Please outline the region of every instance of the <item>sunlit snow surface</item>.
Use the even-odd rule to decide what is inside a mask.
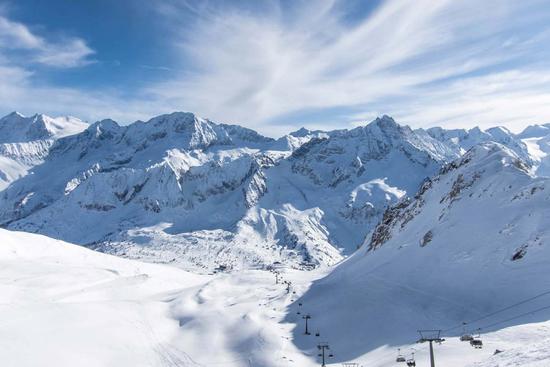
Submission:
[[[320,328],[317,320],[321,314],[329,315],[334,311],[306,300],[300,308],[296,300],[309,288],[311,282],[325,275],[320,272],[282,271],[282,277],[292,282],[292,291],[288,295],[283,284],[276,284],[272,272],[251,270],[233,274],[197,275],[166,265],[152,265],[105,255],[38,235],[0,230],[0,310],[2,317],[0,324],[0,357],[3,366],[15,367],[36,366],[176,366],[292,366],[309,367],[318,366],[316,345],[320,340],[333,344],[334,361],[339,360],[343,351],[337,348],[335,341],[346,342],[352,336],[345,331]],[[454,338],[435,348],[437,360],[442,366],[546,366],[550,361],[547,345],[550,322],[518,326],[483,335],[485,349],[476,350]],[[366,366],[395,366],[396,347],[400,346],[405,354],[415,347],[418,365],[427,365],[426,347],[408,343],[404,345],[384,345],[365,354],[357,356],[356,360]],[[306,312],[312,315],[310,326],[313,335],[303,336],[304,323],[301,318]],[[356,319],[356,327],[369,328],[361,319]],[[353,303],[353,293],[341,300]],[[370,338],[376,338],[377,329],[369,331]],[[492,356],[495,349],[504,350],[500,355]],[[298,306],[303,314],[295,314]]]

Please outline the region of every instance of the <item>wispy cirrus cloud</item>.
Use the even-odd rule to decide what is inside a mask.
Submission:
[[[0,14],[0,50],[4,50],[4,54],[9,54],[15,51],[25,51],[25,55],[27,61],[43,64],[49,66],[62,68],[83,66],[93,62],[89,57],[95,53],[81,38],[65,37],[56,41],[50,41],[34,33],[25,25],[21,23],[13,21]],[[22,58],[17,58],[20,63]]]
[[[550,119],[550,105],[535,97],[542,91],[550,90],[548,83],[519,94],[516,90],[518,79],[528,88],[536,62],[550,55],[540,52],[547,40],[550,9],[539,1],[510,2],[502,1],[409,1],[395,0],[387,1],[358,21],[349,22],[349,2],[329,0],[322,2],[295,2],[292,9],[274,7],[274,11],[260,14],[236,9],[202,7],[195,10],[197,17],[191,32],[181,32],[183,38],[174,40],[180,48],[184,59],[193,63],[194,69],[151,87],[148,92],[174,105],[180,105],[218,119],[258,122],[265,130],[276,129],[279,122],[287,122],[303,110],[312,110],[319,123],[332,127],[342,126],[344,115],[335,116],[329,112],[323,117],[323,112],[335,108],[348,108],[352,111],[381,111],[398,116],[415,125],[438,123],[486,124],[517,123],[516,119],[504,118],[513,114],[546,121]],[[536,67],[537,75],[550,76],[550,67]],[[507,103],[509,96],[514,96],[516,103],[511,106]],[[482,93],[483,88],[494,89],[494,93]],[[534,109],[537,99],[541,105]]]

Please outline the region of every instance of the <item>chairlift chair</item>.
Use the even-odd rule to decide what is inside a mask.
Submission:
[[[478,334],[477,337],[473,338],[470,341],[470,345],[477,349],[481,349],[483,345],[481,338],[480,339],[481,328],[480,328],[478,329],[477,330]]]
[[[463,322],[463,331],[461,336],[460,337],[460,341],[467,342],[471,341],[475,338],[471,334],[467,332],[466,327],[467,323],[465,322]]]
[[[398,354],[396,360],[396,362],[406,362],[406,360],[404,356],[400,354],[400,349],[398,349]]]
[[[481,349],[483,346],[482,340],[480,339],[475,338],[471,340],[470,341],[470,345],[477,349]]]
[[[408,367],[415,367],[416,365],[416,363],[414,357],[414,353],[412,353],[411,357],[408,359],[407,359],[406,363]]]
[[[471,341],[475,338],[471,335],[466,333],[460,336],[460,341],[466,342],[469,341]]]

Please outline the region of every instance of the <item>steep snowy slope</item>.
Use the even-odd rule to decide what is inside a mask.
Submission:
[[[89,125],[76,118],[72,117],[64,117],[52,118],[45,115],[35,115],[31,117],[26,117],[16,112],[14,112],[0,119],[0,192],[13,181],[27,174],[29,169],[43,162],[55,140],[62,137],[79,133]]]
[[[529,126],[522,132],[518,136],[527,147],[533,163],[532,171],[535,175],[550,177],[550,159],[549,155],[550,151],[550,124],[545,124],[543,125],[533,125]]]
[[[495,143],[487,143],[473,148],[458,160],[444,167],[438,175],[426,181],[413,199],[403,201],[386,212],[370,238],[359,251],[339,266],[326,278],[316,282],[308,293],[297,301],[309,305],[314,326],[331,333],[326,337],[337,354],[337,361],[357,359],[370,365],[386,366],[396,355],[384,355],[384,349],[411,344],[418,338],[417,329],[443,329],[445,337],[451,338],[440,350],[440,361],[462,355],[463,364],[442,364],[447,365],[464,365],[479,353],[466,344],[453,339],[462,332],[461,322],[469,322],[467,329],[487,333],[507,326],[542,321],[550,319],[550,282],[547,276],[550,259],[550,180],[530,175],[528,166],[510,149]],[[489,352],[510,347],[505,344],[515,340],[491,341]],[[295,303],[293,311],[300,307]]]
[[[41,233],[124,256],[210,268],[221,264],[234,267],[269,264],[279,261],[301,268],[335,263],[358,246],[381,217],[386,207],[409,193],[416,191],[422,181],[436,172],[442,164],[458,156],[458,152],[426,134],[419,134],[385,116],[363,127],[326,133],[301,130],[276,141],[235,125],[216,124],[187,112],[157,116],[149,121],[122,126],[111,120],[98,121],[79,134],[57,140],[45,162],[33,170],[33,174],[20,179],[0,195],[0,223],[10,228]]]

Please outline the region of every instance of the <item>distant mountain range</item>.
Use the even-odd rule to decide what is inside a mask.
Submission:
[[[473,150],[493,144],[515,160],[528,181],[547,174],[550,128],[546,125],[531,126],[517,135],[501,127],[485,130],[412,129],[398,124],[388,116],[378,118],[366,125],[349,130],[321,131],[299,130],[276,140],[240,126],[215,123],[188,113],[177,112],[122,126],[111,120],[103,120],[90,125],[72,117],[52,119],[41,114],[28,118],[14,112],[0,120],[0,225],[7,228],[40,233],[110,253],[157,262],[172,262],[180,266],[207,270],[219,265],[234,267],[264,266],[278,262],[297,268],[332,265],[365,243],[374,248],[373,241],[382,241],[380,220],[387,221],[388,208],[399,203],[400,208],[446,166],[460,163]]]

